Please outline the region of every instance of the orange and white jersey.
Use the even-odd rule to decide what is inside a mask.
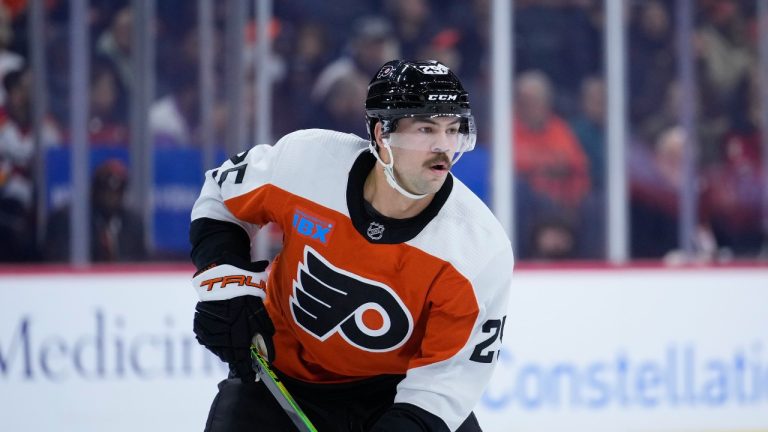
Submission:
[[[455,430],[475,406],[491,375],[500,350],[513,265],[512,249],[504,230],[483,202],[458,180],[450,176],[427,208],[415,218],[400,220],[380,216],[363,198],[363,184],[375,161],[366,141],[354,135],[324,130],[303,130],[286,135],[275,146],[259,145],[226,161],[220,168],[207,172],[205,184],[192,212],[192,219],[207,218],[236,223],[251,233],[266,223],[277,223],[285,234],[283,248],[272,264],[265,304],[275,326],[275,367],[292,378],[318,383],[346,382],[386,374],[406,374],[397,387],[396,402],[411,403],[443,419],[451,430]]]

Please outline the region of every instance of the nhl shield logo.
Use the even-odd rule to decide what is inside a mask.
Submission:
[[[375,240],[379,240],[382,238],[385,228],[382,224],[375,222],[371,222],[367,230],[367,234],[370,239]]]

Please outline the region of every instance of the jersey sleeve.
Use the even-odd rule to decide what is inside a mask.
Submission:
[[[264,205],[272,179],[283,149],[283,143],[279,142],[275,146],[265,145],[258,145],[227,160],[219,167],[205,173],[205,180],[200,194],[194,205],[191,213],[190,240],[192,247],[192,258],[198,270],[213,263],[228,261],[224,255],[234,255],[248,262],[250,258],[250,241],[260,226],[270,221],[268,206]],[[247,194],[248,199],[247,205],[232,206],[233,199]]]
[[[428,322],[420,354],[413,360],[404,380],[398,385],[395,403],[414,405],[441,419],[451,431],[456,430],[468,416],[479,400],[491,376],[499,357],[511,282],[513,259],[511,247],[507,246],[491,255],[491,259],[471,281],[472,290],[465,290],[457,280],[454,284],[449,278],[433,288],[441,291],[430,307]],[[472,310],[467,305],[474,302],[468,296],[476,295],[476,309]],[[446,356],[447,351],[455,354]]]
[[[208,218],[237,224],[252,235],[259,226],[272,220],[265,205],[274,174],[279,168],[279,163],[285,144],[283,139],[273,146],[264,144],[256,146],[227,160],[218,168],[208,171],[205,176],[205,181],[200,195],[193,207],[191,217],[193,221],[200,218]],[[248,203],[231,204],[235,198],[248,194]]]

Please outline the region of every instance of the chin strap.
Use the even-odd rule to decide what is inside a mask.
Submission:
[[[371,152],[384,169],[386,179],[389,185],[405,197],[415,200],[421,199],[427,196],[427,194],[421,194],[419,195],[411,193],[406,190],[398,184],[395,178],[393,166],[394,166],[394,157],[390,146],[385,141],[384,146],[390,154],[390,163],[384,163],[379,156],[373,143],[369,143],[369,148]]]

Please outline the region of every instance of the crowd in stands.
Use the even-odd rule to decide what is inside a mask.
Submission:
[[[683,147],[689,142],[696,148],[697,233],[702,233],[697,251],[711,259],[768,258],[768,224],[763,208],[766,180],[762,168],[757,10],[755,1],[703,0],[695,2],[695,30],[690,42],[695,56],[697,130],[688,138],[680,126],[681,95],[675,40],[675,3],[671,0],[629,1],[626,15],[628,99],[627,175],[629,180],[630,249],[632,258],[664,259],[677,252]],[[513,126],[517,242],[516,255],[523,260],[604,259],[606,252],[606,88],[604,76],[604,2],[600,0],[516,0],[514,14],[514,111]],[[270,25],[273,138],[299,128],[331,128],[367,136],[362,109],[368,81],[380,65],[394,57],[438,59],[451,67],[468,87],[478,125],[480,148],[490,148],[490,0],[275,0],[274,16]],[[47,240],[60,244],[63,239],[36,239],[34,186],[34,143],[31,131],[29,20],[24,0],[0,6],[0,236],[9,247],[0,248],[0,262],[67,258],[63,253],[43,252]],[[156,97],[147,115],[155,146],[201,148],[198,3],[185,0],[157,1],[157,22],[151,27],[156,45]],[[90,71],[88,129],[91,146],[127,148],[130,144],[129,91],[136,78],[131,69],[133,14],[128,0],[90,0]],[[46,147],[67,145],[69,112],[68,1],[45,1],[48,112],[41,144]],[[226,1],[214,1],[215,105],[212,109],[216,144],[223,149],[227,126],[226,83]],[[126,254],[94,252],[94,260],[133,260],[146,258],[147,252],[134,244]],[[248,122],[255,118],[254,71],[248,70],[244,108]],[[252,55],[257,32],[251,19],[244,34],[246,55]]]

